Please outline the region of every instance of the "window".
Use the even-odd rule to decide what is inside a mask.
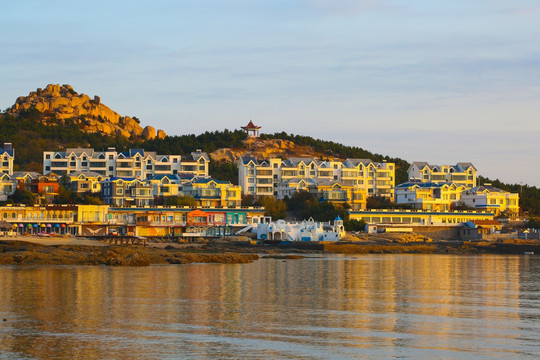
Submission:
[[[114,155],[110,154],[109,157],[110,160],[114,159]]]
[[[50,154],[46,154],[45,157],[46,159],[50,159],[51,158]]]

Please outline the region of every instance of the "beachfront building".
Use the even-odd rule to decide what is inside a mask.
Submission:
[[[408,170],[408,177],[409,181],[417,181],[433,183],[453,183],[457,185],[462,185],[468,188],[476,187],[477,181],[477,170],[474,165],[468,162],[460,162],[455,165],[431,165],[426,162],[413,162]]]
[[[11,143],[4,143],[2,148],[0,148],[0,173],[11,175],[13,174],[13,167],[14,163],[15,151]]]
[[[89,192],[94,193],[101,193],[101,182],[104,180],[105,176],[95,172],[89,171],[80,171],[78,172],[74,172],[67,175],[71,184],[71,188],[73,192],[80,193],[85,193]]]
[[[473,211],[440,211],[418,210],[405,210],[383,209],[381,210],[370,209],[366,210],[349,210],[349,220],[362,220],[369,224],[382,225],[403,226],[407,227],[412,226],[455,226],[469,221],[478,220],[493,220],[495,215],[491,212]]]
[[[102,192],[102,199],[107,204],[118,206],[129,206],[133,205],[138,206],[147,206],[153,204],[154,198],[152,185],[135,178],[112,177],[106,179],[101,182]]]
[[[254,230],[257,235],[257,239],[264,240],[299,241],[339,241],[346,233],[344,228],[343,221],[340,217],[337,217],[332,224],[329,222],[316,222],[312,218],[298,222],[287,222],[283,220],[278,220],[275,222],[259,222]]]
[[[393,187],[395,183],[395,164],[386,162],[376,162],[366,159],[347,159],[343,161],[328,160],[322,161],[312,158],[290,158],[285,160],[276,158],[259,161],[251,156],[240,157],[238,164],[239,172],[239,182],[244,195],[261,196],[278,196],[278,188],[280,183],[294,178],[336,181],[343,185],[365,190],[367,196],[378,196],[393,199]]]
[[[222,208],[198,208],[167,206],[141,206],[117,207],[106,205],[37,205],[33,206],[15,205],[0,206],[0,220],[10,224],[13,233],[24,234],[67,234],[89,236],[105,236],[113,232],[120,235],[141,236],[183,236],[187,237],[231,235],[242,229],[250,228],[264,217],[264,208],[260,207]]]
[[[278,184],[277,191],[277,198],[282,199],[286,197],[292,197],[296,193],[304,191],[314,195],[320,201],[326,201],[342,205],[346,204],[353,209],[366,209],[367,193],[365,188],[361,188],[350,185],[345,185],[343,182],[318,178],[292,178],[285,180]]]
[[[43,153],[43,174],[53,172],[60,175],[70,174],[76,172],[94,172],[106,177],[131,177],[143,180],[159,174],[175,174],[186,173],[199,176],[208,176],[209,157],[206,153],[198,150],[185,157],[178,155],[160,155],[155,152],[138,149],[131,149],[125,152],[117,152],[115,148],[110,147],[105,151],[95,151],[91,148],[69,148],[62,152],[47,151]]]
[[[439,211],[446,211],[451,210],[452,206],[456,205],[460,202],[462,192],[467,189],[464,185],[442,182],[438,183],[430,182],[422,182],[417,180],[404,183],[395,186],[394,191],[395,202],[399,205],[409,205],[416,209]]]
[[[6,221],[12,224],[13,232],[21,234],[26,233],[30,234],[49,233],[65,234],[69,233],[76,234],[76,229],[71,230],[70,227],[77,218],[78,205],[37,205],[33,206],[15,205],[0,206],[0,220]]]
[[[108,212],[108,229],[114,229],[120,234],[140,236],[179,236],[188,237],[232,235],[236,232],[260,221],[264,216],[264,208],[260,207],[223,208],[198,208],[167,206],[146,206],[142,207],[109,207]]]
[[[464,191],[461,197],[463,204],[469,207],[480,210],[484,210],[495,213],[497,215],[504,214],[508,215],[512,218],[515,218],[519,213],[519,194],[506,191],[495,187],[490,184],[483,184],[485,185],[475,187]]]
[[[182,195],[186,196],[190,196],[196,199],[201,207],[237,207],[241,206],[241,200],[242,190],[240,186],[229,183],[231,182],[212,179],[195,179],[183,185],[182,191]]]

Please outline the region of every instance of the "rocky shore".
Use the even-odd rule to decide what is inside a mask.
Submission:
[[[298,242],[285,245],[278,242],[265,242],[217,240],[202,240],[197,243],[150,243],[146,246],[132,245],[109,245],[98,241],[75,239],[68,239],[62,243],[55,239],[28,239],[0,240],[0,265],[99,265],[122,266],[147,266],[153,264],[225,263],[230,264],[250,263],[261,258],[286,259],[302,259],[304,254],[521,254],[531,253],[540,254],[540,240],[507,239],[494,242],[478,241],[434,241],[428,238],[408,234],[404,237],[397,236],[348,237],[338,242]]]
[[[134,245],[124,246],[119,245],[103,246],[55,245],[49,246],[27,242],[17,241],[0,241],[0,265],[101,265],[124,266],[147,266],[153,264],[177,264],[200,263],[226,263],[231,264],[248,263],[260,258],[257,254],[222,253],[198,253],[189,248],[180,249],[169,246],[165,248],[146,247]]]

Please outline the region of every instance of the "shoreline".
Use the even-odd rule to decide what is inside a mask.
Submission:
[[[147,246],[135,245],[112,245],[101,241],[69,236],[64,237],[44,238],[33,236],[22,236],[10,238],[0,238],[0,265],[98,265],[121,266],[146,266],[154,264],[225,263],[230,264],[250,263],[262,258],[278,258],[301,259],[303,254],[451,254],[459,255],[490,254],[518,254],[522,255],[527,253],[540,254],[540,241],[512,239],[494,242],[480,241],[416,241],[396,242],[394,238],[389,240],[374,237],[369,241],[351,238],[336,242],[304,242],[292,243],[287,246],[274,242],[229,241],[225,239],[203,241],[192,243],[158,242],[148,242]]]

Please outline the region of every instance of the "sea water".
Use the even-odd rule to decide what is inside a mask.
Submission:
[[[407,255],[315,256],[297,260],[261,259],[250,264],[201,264],[140,267],[68,266],[0,267],[0,359],[356,359],[410,359],[445,359],[540,358],[540,256],[465,255]]]

